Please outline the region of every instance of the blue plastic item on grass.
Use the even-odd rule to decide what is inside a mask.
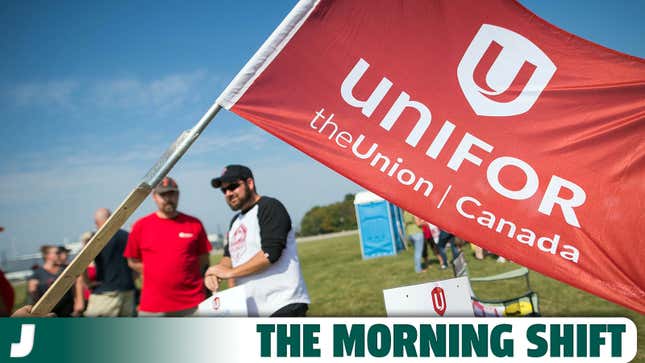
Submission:
[[[375,194],[367,191],[357,193],[354,202],[356,211],[361,247],[361,251],[363,259],[394,255],[405,248],[402,238],[403,234],[403,226],[402,213],[400,208]]]

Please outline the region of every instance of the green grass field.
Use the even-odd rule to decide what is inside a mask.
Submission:
[[[312,300],[309,315],[314,316],[385,316],[382,289],[445,279],[454,277],[451,269],[440,270],[436,261],[432,261],[427,273],[416,274],[413,269],[413,253],[411,248],[396,256],[362,260],[357,236],[350,236],[299,244],[298,248],[304,275]],[[627,317],[634,322],[638,330],[638,355],[634,361],[645,362],[645,316],[532,271],[530,277],[531,288],[539,294],[541,315],[545,317]],[[491,255],[482,261],[474,259],[467,244],[465,250],[471,276],[483,276],[495,274],[518,268],[518,265],[512,263],[498,264]],[[488,284],[484,286],[473,286],[477,294],[484,297],[506,297],[515,292],[521,293],[521,286],[513,286],[506,283]]]
[[[382,290],[405,285],[416,284],[453,277],[452,269],[440,270],[435,259],[426,273],[416,274],[413,269],[413,254],[411,248],[395,256],[362,260],[357,234],[353,235],[298,244],[298,248],[304,275],[311,297],[310,316],[359,316],[372,317],[385,316]],[[541,315],[545,317],[627,317],[635,323],[638,329],[638,355],[634,361],[645,362],[645,316],[572,287],[537,273],[530,272],[531,288],[539,294]],[[498,264],[492,256],[480,261],[473,259],[469,246],[464,246],[471,276],[486,276],[511,270],[519,267],[512,263]],[[513,286],[506,283],[486,284],[486,286],[473,286],[477,294],[486,297],[508,297],[515,292],[521,292],[520,286]],[[24,284],[15,285],[17,299],[16,306],[22,306],[24,302],[25,290]],[[216,263],[220,256],[214,256],[211,262]]]

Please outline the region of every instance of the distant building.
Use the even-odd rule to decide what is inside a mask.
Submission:
[[[222,235],[220,234],[208,234],[207,237],[211,244],[214,250],[222,250],[224,247],[224,239]]]

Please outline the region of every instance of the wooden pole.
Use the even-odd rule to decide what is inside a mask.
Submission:
[[[222,107],[215,102],[211,107],[191,130],[185,131],[178,138],[167,150],[147,174],[139,185],[135,188],[131,192],[105,223],[82,249],[34,306],[31,313],[37,316],[43,316],[50,312],[72,286],[80,275],[101,251],[109,241],[147,197],[155,186],[162,180],[193,143]]]
[[[32,308],[32,314],[37,315],[45,315],[51,311],[64,295],[74,284],[77,278],[88,266],[106,245],[113,236],[150,193],[152,188],[144,183],[142,183],[133,190],[106,222],[82,249],[79,253],[65,269],[62,273]]]

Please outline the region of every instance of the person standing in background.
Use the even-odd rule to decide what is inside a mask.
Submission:
[[[437,245],[442,258],[444,262],[441,267],[442,269],[446,269],[448,261],[446,251],[447,244],[450,243],[452,254],[453,260],[460,252],[460,251],[455,242],[455,236],[448,232],[441,230],[440,232],[438,244]]]
[[[93,260],[87,268],[86,267],[85,273],[78,277],[77,283],[82,291],[83,297],[86,307],[88,303],[91,292],[94,287],[94,283],[96,280],[96,266]],[[88,231],[82,234],[80,240],[83,246],[89,242],[93,236],[95,232]]]
[[[198,304],[207,298],[202,275],[209,266],[209,253],[212,248],[203,225],[198,219],[178,211],[179,191],[177,183],[171,177],[166,177],[153,189],[152,198],[157,206],[158,210],[136,221],[130,233],[124,254],[132,270],[142,274],[143,278],[139,312],[139,316],[190,316],[196,312]]]
[[[249,316],[294,317],[305,317],[310,300],[300,266],[291,218],[283,204],[278,199],[259,195],[253,174],[248,167],[241,165],[228,165],[220,176],[211,180],[211,185],[222,192],[227,203],[233,211],[238,211],[231,222],[228,234],[228,243],[225,248],[223,257],[218,264],[208,269],[205,275],[206,286],[212,291],[218,291],[220,279],[227,279],[229,284],[243,285],[247,293],[247,305]]]
[[[46,245],[41,247],[41,252],[43,260],[43,266],[35,268],[32,275],[28,280],[27,288],[28,290],[28,304],[33,305],[40,299],[51,285],[62,272],[64,267],[60,265],[59,248],[56,246]],[[80,315],[84,308],[84,302],[82,298],[82,292],[76,293],[78,283],[65,293],[60,301],[51,311],[59,317],[67,317]]]
[[[63,268],[63,269],[68,265],[69,255],[71,251],[71,250],[67,248],[63,245],[59,245],[58,248],[57,252],[58,260],[57,264]]]
[[[426,272],[427,270],[422,265],[423,246],[425,242],[423,231],[421,226],[423,225],[424,221],[405,210],[404,215],[404,219],[406,235],[409,241],[414,246],[414,269],[416,273]]]
[[[132,315],[134,295],[133,271],[128,265],[128,261],[123,256],[128,240],[128,233],[120,228],[96,257],[94,261],[96,269],[96,280],[93,285],[85,271],[86,284],[95,286],[89,298],[88,305],[84,315],[90,317],[124,317]],[[95,224],[98,230],[104,225],[110,216],[110,211],[105,208],[99,208],[94,215]]]
[[[11,315],[13,308],[15,295],[14,290],[12,286],[5,276],[3,270],[0,270],[0,317],[7,317]]]
[[[440,231],[436,226],[428,222],[424,222],[422,226],[425,241],[424,246],[424,262],[427,268],[429,265],[427,258],[428,250],[427,245],[431,249],[433,253],[438,260],[440,266],[445,265],[445,261],[439,251],[437,245],[439,237]]]

